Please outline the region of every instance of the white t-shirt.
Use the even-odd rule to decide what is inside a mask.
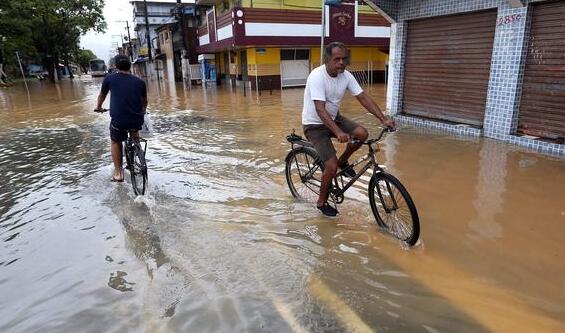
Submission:
[[[314,101],[317,100],[326,102],[325,106],[332,119],[335,120],[340,108],[341,101],[347,88],[354,97],[360,94],[364,91],[350,72],[346,70],[335,77],[331,77],[327,72],[325,65],[323,65],[314,69],[308,77],[304,94],[304,98],[302,116],[302,125],[312,125],[323,124],[316,111]]]

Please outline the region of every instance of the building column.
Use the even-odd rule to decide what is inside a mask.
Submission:
[[[512,8],[508,6],[501,6],[498,11],[497,24],[493,48],[484,122],[484,136],[494,138],[503,139],[508,135],[516,134],[517,127],[522,85],[528,46],[528,42],[530,18],[528,16],[528,7],[518,8]]]
[[[174,63],[173,59],[170,58],[175,56],[172,54],[168,54],[167,57],[166,61],[167,73],[167,79],[171,82],[175,82],[175,78]]]
[[[186,87],[191,88],[191,83],[192,85],[191,78],[189,60],[185,58],[186,52],[187,51],[183,50],[181,52],[181,58],[182,78],[183,84],[186,90]]]
[[[230,71],[229,71],[231,87],[234,88],[237,86],[238,63],[238,52],[235,50],[230,50],[229,53],[229,67]]]
[[[387,109],[392,116],[399,114],[402,110],[403,87],[404,75],[405,55],[407,31],[407,22],[405,21],[395,23],[391,24],[390,50],[389,55],[389,70],[387,88]]]

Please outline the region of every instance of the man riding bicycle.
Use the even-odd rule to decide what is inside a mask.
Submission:
[[[313,70],[308,77],[304,95],[304,104],[302,114],[302,122],[304,134],[313,145],[323,161],[325,166],[322,176],[319,196],[316,207],[326,216],[337,216],[338,210],[328,204],[329,190],[332,180],[336,174],[338,167],[343,170],[345,175],[353,178],[356,174],[347,159],[362,146],[358,143],[349,143],[353,139],[363,142],[367,139],[368,133],[365,128],[342,116],[339,111],[341,101],[347,89],[356,97],[362,106],[375,116],[387,127],[394,128],[395,124],[394,120],[385,116],[372,98],[364,92],[352,74],[345,69],[348,58],[348,52],[344,44],[340,42],[332,42],[324,49],[324,65]],[[341,156],[337,158],[336,151],[331,141],[331,137],[336,137],[340,143],[347,143],[347,147]]]
[[[96,110],[101,110],[104,101],[109,91],[111,91],[110,108],[110,112],[111,120],[110,124],[111,154],[115,170],[111,181],[116,182],[123,182],[124,179],[122,167],[122,142],[126,140],[128,136],[128,132],[132,132],[132,136],[138,137],[138,132],[142,127],[144,120],[144,116],[147,105],[147,91],[145,82],[139,78],[130,73],[131,63],[128,57],[124,55],[119,55],[114,58],[117,72],[108,76],[104,79],[98,99]]]

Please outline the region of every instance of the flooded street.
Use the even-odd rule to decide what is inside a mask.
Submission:
[[[565,332],[565,161],[492,140],[453,136],[407,126],[386,137],[376,158],[407,186],[419,211],[422,241],[412,250],[378,230],[367,199],[368,175],[347,192],[338,219],[324,219],[312,205],[293,200],[284,177],[284,159],[290,147],[285,138],[294,127],[300,133],[303,89],[292,89],[244,97],[241,88],[235,93],[227,87],[185,90],[180,86],[150,84],[149,109],[153,130],[148,138],[149,194],[135,198],[128,179],[122,184],[111,183],[112,166],[109,152],[108,115],[93,113],[101,81],[88,78],[56,84],[32,82],[29,99],[23,86],[0,90],[0,274],[0,332],[482,332]],[[373,136],[379,132],[376,119],[362,111],[355,98],[347,97],[342,113],[365,125]],[[386,87],[375,85],[369,91],[383,107]]]

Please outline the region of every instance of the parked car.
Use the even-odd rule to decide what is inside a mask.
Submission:
[[[28,76],[34,77],[38,79],[39,80],[43,80],[47,79],[48,75],[48,72],[44,70],[40,69],[33,69],[28,72]]]

